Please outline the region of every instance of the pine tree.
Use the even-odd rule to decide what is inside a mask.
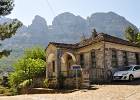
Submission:
[[[130,26],[127,28],[126,27],[125,34],[126,39],[130,41],[130,42],[134,42],[134,44],[137,40],[137,31],[133,28]]]
[[[93,29],[92,34],[92,38],[95,38],[97,36],[97,32],[96,29]]]
[[[13,9],[14,5],[14,1],[12,0],[0,0],[0,16],[4,16],[10,14]]]
[[[0,40],[2,41],[8,38],[11,38],[13,34],[14,35],[15,34],[18,28],[22,26],[22,23],[16,19],[15,19],[10,23],[5,23],[1,25],[0,26]],[[10,14],[13,9],[14,5],[14,1],[12,0],[0,0],[0,16],[5,16]],[[0,58],[4,56],[6,56],[10,55],[11,50],[3,50],[1,51],[0,52]]]

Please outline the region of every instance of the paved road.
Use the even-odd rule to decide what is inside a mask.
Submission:
[[[14,96],[8,97],[10,96],[0,97],[0,100],[140,100],[140,80],[137,80],[133,82],[113,82],[112,84],[106,85],[94,85],[94,86],[92,89],[88,90],[84,89],[86,90],[81,90],[70,93],[67,93],[63,94],[65,93],[55,94],[42,94],[26,95],[22,95]]]

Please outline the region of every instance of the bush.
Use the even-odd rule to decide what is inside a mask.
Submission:
[[[1,76],[0,78],[0,86],[2,84],[2,80],[3,80]]]
[[[8,76],[10,86],[15,88],[16,86],[17,88],[19,84],[25,80],[26,80],[26,73],[25,72],[20,70],[21,71],[16,71],[10,74],[9,77]]]
[[[49,80],[47,79],[45,79],[44,82],[43,82],[45,87],[48,88],[49,86]]]
[[[26,80],[19,84],[19,88],[28,88],[32,83],[32,79],[28,79],[30,80]]]
[[[0,94],[3,94],[4,92],[5,87],[4,89],[4,87],[0,87]]]
[[[60,73],[59,79],[58,77],[59,89],[63,89],[64,88],[64,84],[65,78],[62,73],[61,75]]]
[[[0,94],[4,94],[2,95],[8,96],[17,95],[18,94],[17,89],[11,88],[10,89],[5,87],[0,87]]]
[[[15,88],[10,88],[10,91],[12,95],[17,95],[18,93],[17,89]]]

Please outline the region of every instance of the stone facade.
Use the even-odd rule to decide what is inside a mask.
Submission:
[[[106,35],[102,34],[94,38],[96,39],[90,38],[81,42],[77,44],[73,44],[55,43],[50,43],[46,49],[47,56],[46,59],[48,66],[47,64],[47,68],[46,77],[48,78],[51,76],[58,78],[59,78],[60,74],[63,74],[66,78],[72,77],[71,66],[76,64],[79,65],[81,64],[81,53],[83,56],[82,60],[83,58],[84,65],[83,69],[89,70],[90,80],[92,82],[99,80],[103,80],[102,81],[106,80],[108,75],[107,74],[108,70],[113,69],[112,64],[112,60],[113,58],[112,53],[113,55],[113,50],[116,51],[116,62],[117,66],[124,66],[124,59],[128,60],[128,65],[133,64],[138,64],[135,62],[140,62],[140,46],[130,43],[127,41],[110,36],[105,34]],[[95,58],[94,58],[96,65],[93,69],[92,65],[92,61],[93,59],[91,56],[91,52],[95,51],[93,52],[95,52]],[[127,54],[127,58],[124,58],[124,50]],[[55,65],[53,67],[52,65],[52,61],[55,61]],[[55,67],[55,71],[51,71],[54,70],[51,68]],[[138,56],[136,60],[136,52],[139,57]],[[69,81],[69,79],[66,80]]]

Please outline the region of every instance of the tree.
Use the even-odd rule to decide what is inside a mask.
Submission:
[[[131,42],[132,42],[136,43],[137,39],[137,33],[136,29],[135,29],[130,26],[127,28],[126,27],[125,34],[126,39],[130,41]]]
[[[22,23],[16,19],[15,19],[10,23],[5,23],[2,25],[0,25],[0,40],[2,41],[8,38],[11,38],[13,34],[14,35],[15,34],[18,28],[22,26]],[[0,16],[5,16],[10,14],[13,9],[14,5],[14,1],[12,0],[0,0]],[[10,55],[11,50],[3,50],[1,51],[0,52],[0,58],[4,56],[6,56]]]
[[[12,0],[0,0],[0,16],[4,16],[10,14],[13,9],[14,5],[14,1]]]
[[[97,36],[97,32],[96,29],[93,29],[92,34],[92,38],[95,38]]]
[[[20,85],[19,84],[26,80],[30,80],[30,79],[34,80],[34,78],[39,77],[41,77],[45,75],[46,64],[45,57],[45,52],[43,48],[37,47],[36,48],[32,48],[26,49],[22,58],[20,59],[14,64],[15,72],[11,73],[9,77],[9,81],[10,85],[15,87],[16,86],[16,87]],[[22,75],[21,73],[22,71]],[[16,85],[14,85],[15,83]]]
[[[138,32],[137,37],[137,43],[140,44],[140,32]]]

